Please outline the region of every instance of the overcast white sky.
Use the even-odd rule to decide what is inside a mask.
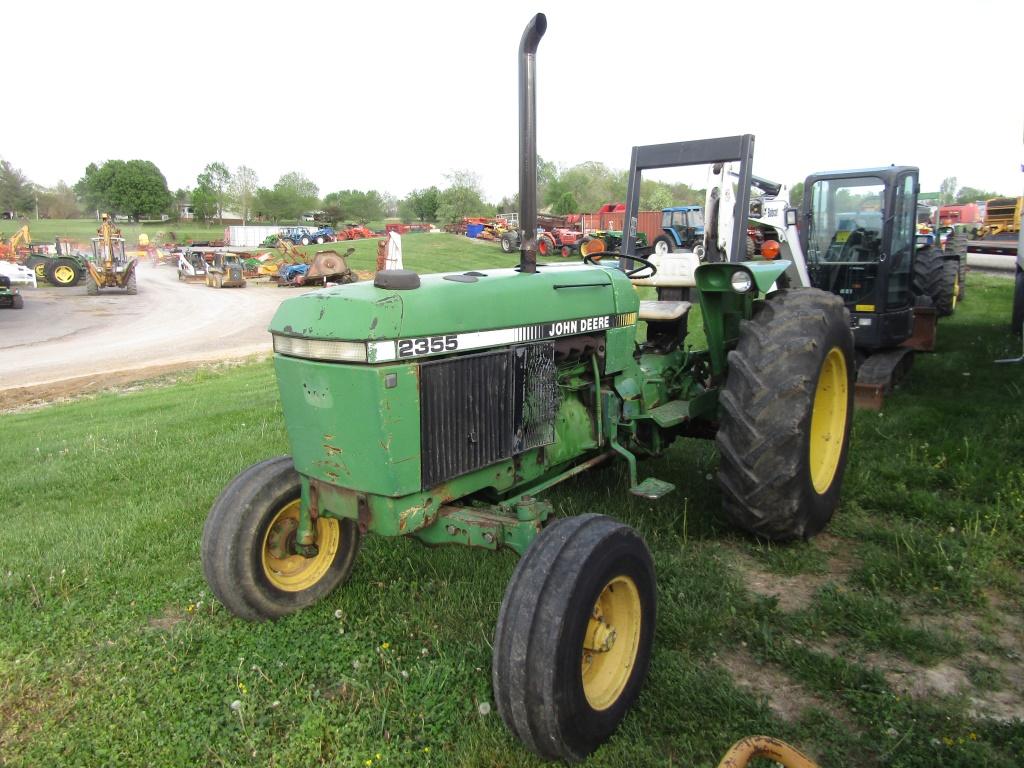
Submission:
[[[1020,195],[1023,185],[1024,83],[1021,79],[1024,2],[787,1],[631,2],[311,2],[56,2],[13,2],[5,13],[7,109],[0,127],[0,154],[39,184],[75,183],[89,162],[137,158],[155,161],[173,189],[191,186],[208,161],[251,166],[265,187],[293,169],[313,179],[323,194],[344,188],[375,189],[401,197],[414,188],[445,184],[443,175],[456,168],[475,171],[492,202],[517,191],[517,49],[523,27],[534,12],[545,11],[549,26],[538,53],[539,153],[565,167],[591,159],[625,169],[633,145],[748,133],[756,135],[755,174],[791,184],[813,171],[895,164],[918,165],[924,190],[934,190],[945,176],[956,176],[961,184]]]

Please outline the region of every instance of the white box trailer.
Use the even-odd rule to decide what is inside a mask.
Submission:
[[[259,247],[269,235],[278,233],[281,228],[277,226],[232,226],[226,227],[225,240],[229,246],[251,248]]]

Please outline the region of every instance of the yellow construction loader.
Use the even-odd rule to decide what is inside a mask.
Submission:
[[[113,227],[108,213],[101,216],[101,227],[97,230],[99,237],[92,238],[92,260],[87,263],[88,274],[86,283],[87,293],[96,296],[101,288],[119,288],[132,295],[137,294],[136,267],[138,263],[138,258],[129,258],[125,251],[125,242],[120,230]]]

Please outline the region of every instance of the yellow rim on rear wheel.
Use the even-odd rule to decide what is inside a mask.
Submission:
[[[75,277],[75,271],[70,267],[61,265],[54,270],[54,277],[57,282],[62,283],[69,283],[73,281]]]
[[[820,370],[812,410],[809,456],[811,481],[816,492],[822,495],[831,486],[840,462],[847,418],[848,394],[848,378],[846,360],[839,347],[833,347],[826,356]]]
[[[642,611],[639,592],[634,581],[629,576],[616,576],[607,583],[595,602],[584,637],[582,653],[582,679],[584,692],[589,705],[596,711],[607,709],[620,697],[633,671],[636,661],[642,625]]]
[[[297,592],[310,588],[320,581],[328,571],[334,560],[340,544],[341,532],[339,521],[329,518],[319,517],[317,521],[317,538],[318,554],[310,559],[298,554],[292,554],[299,515],[301,500],[296,499],[279,510],[268,527],[263,539],[261,555],[264,572],[271,584],[282,591]]]

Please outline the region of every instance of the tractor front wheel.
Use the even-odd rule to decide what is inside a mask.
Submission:
[[[719,481],[722,491],[724,515],[735,525],[759,537],[781,541],[812,537],[825,527],[837,507],[847,456],[853,411],[854,351],[847,312],[840,297],[818,289],[781,290],[764,302],[751,320],[741,324],[738,346],[728,354],[728,377],[720,397],[722,417],[716,440],[720,455]]]
[[[45,257],[33,256],[28,259],[25,265],[34,271],[38,282],[46,281],[46,276],[48,261]]]
[[[254,621],[278,618],[308,606],[327,595],[347,578],[353,566],[360,540],[358,528],[354,521],[321,517],[317,518],[317,553],[310,558],[294,552],[301,500],[301,481],[290,456],[282,456],[251,466],[236,477],[219,496],[210,510],[203,531],[201,557],[205,577],[216,597],[235,615]]]
[[[636,699],[647,672],[655,625],[655,577],[651,556],[641,537],[632,528],[602,515],[588,514],[556,521],[538,535],[516,567],[501,606],[494,641],[492,680],[497,709],[513,734],[535,753],[546,759],[581,760],[610,737]]]
[[[508,231],[502,234],[500,242],[501,248],[504,253],[510,253],[518,248],[518,237],[516,233],[512,231]]]
[[[86,291],[87,295],[95,296],[99,294],[99,286],[98,284],[91,274],[87,274],[86,279]]]
[[[133,271],[129,276],[126,281],[125,285],[126,293],[129,295],[137,295],[137,282],[136,273]]]
[[[674,252],[675,247],[675,243],[668,235],[660,235],[653,241],[653,253],[659,256]]]

